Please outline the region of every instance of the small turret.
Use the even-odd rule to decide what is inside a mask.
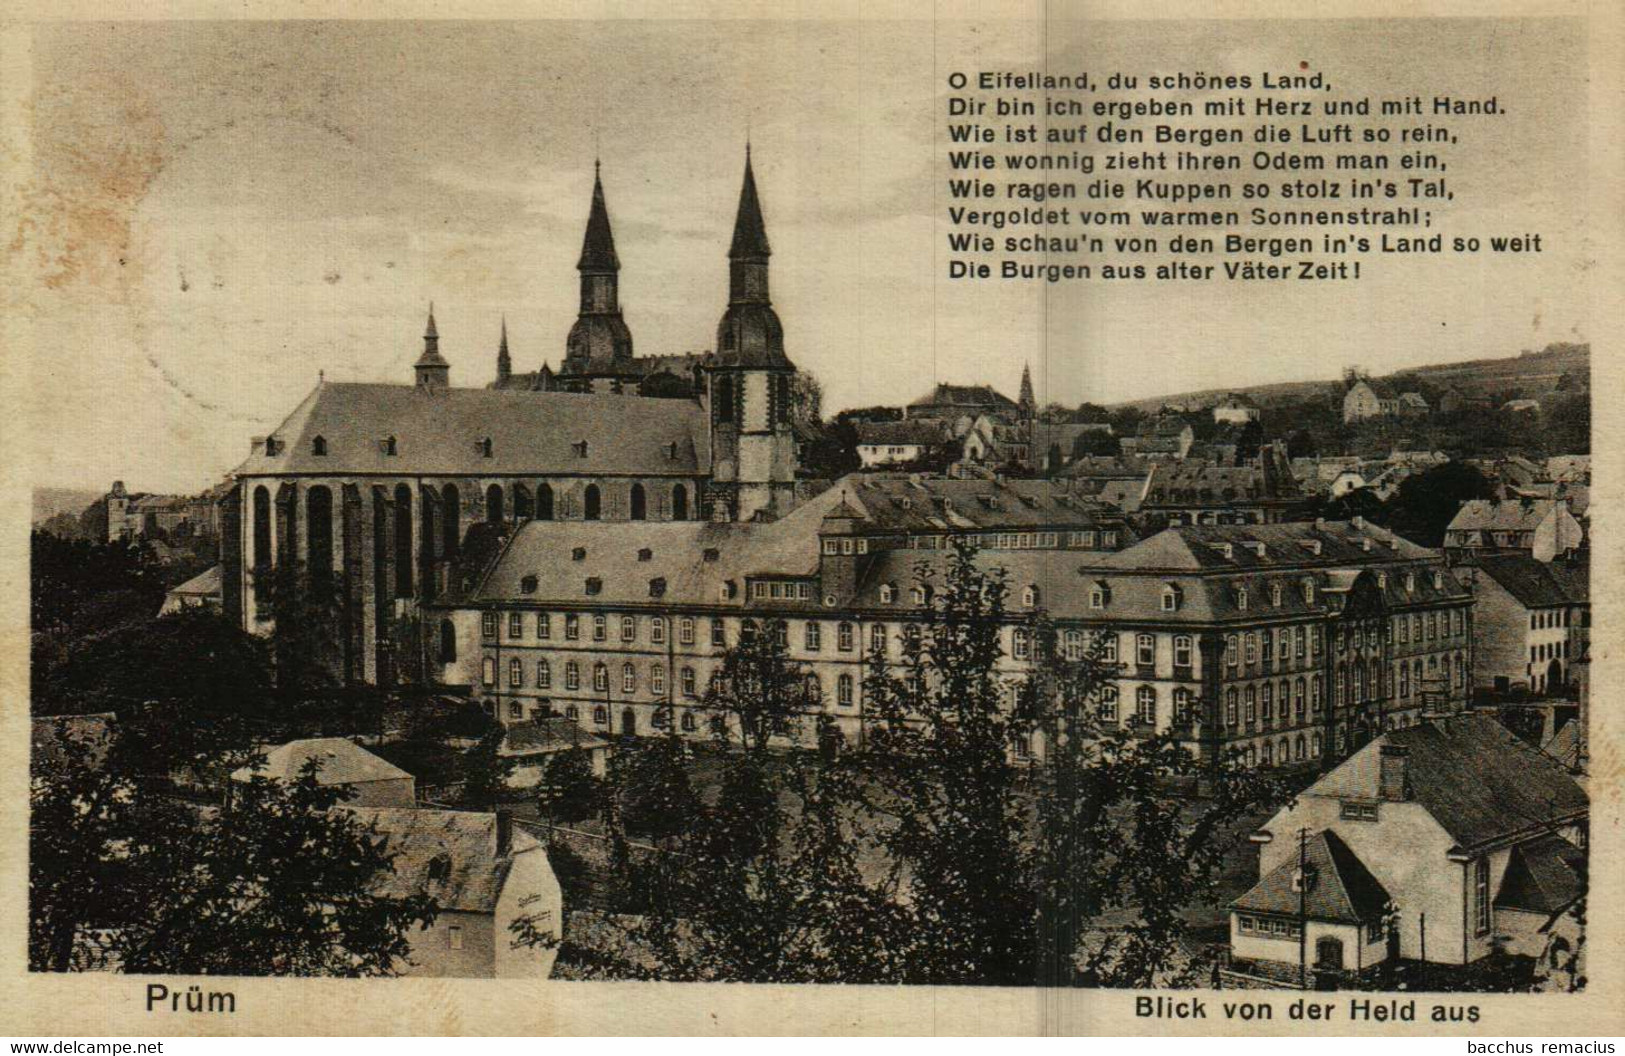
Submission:
[[[432,303],[431,302],[424,339],[424,349],[414,366],[416,384],[418,388],[431,391],[449,388],[449,364],[440,354],[438,348],[438,336]]]

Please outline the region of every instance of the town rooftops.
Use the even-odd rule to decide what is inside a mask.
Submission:
[[[863,531],[900,531],[928,534],[1035,527],[1089,527],[1104,521],[1117,528],[1121,520],[1119,513],[1048,480],[953,478],[908,474],[855,474],[842,481],[844,499],[864,515]]]
[[[1448,526],[1446,531],[1534,531],[1557,509],[1558,499],[1516,499],[1512,500],[1470,500],[1464,503]]]
[[[545,853],[536,838],[515,826],[509,854],[497,854],[498,820],[495,814],[462,811],[403,808],[347,807],[361,822],[388,839],[387,850],[395,854],[391,869],[378,872],[371,886],[373,895],[401,898],[427,894],[441,910],[484,913],[494,912],[512,866],[513,857],[525,853]]]
[[[265,766],[256,769],[251,766],[241,767],[230,775],[233,780],[243,782],[259,777],[288,782],[298,781],[306,764],[315,759],[320,764],[316,777],[319,785],[357,784],[412,778],[409,773],[343,738],[316,738],[295,740],[268,750],[265,754]]]
[[[1306,891],[1299,891],[1299,856],[1293,855],[1262,879],[1232,904],[1237,911],[1297,916],[1301,913],[1309,919],[1334,923],[1361,924],[1379,920],[1387,912],[1391,899],[1387,891],[1360,859],[1335,832],[1327,830],[1310,837],[1303,852],[1309,880]]]
[[[1475,562],[1483,573],[1493,579],[1526,608],[1539,608],[1589,603],[1589,561],[1586,557],[1565,558],[1561,557],[1550,562],[1542,562],[1526,554],[1486,555]]]
[[[1262,525],[1180,525],[1165,530],[1115,554],[1096,559],[1101,569],[1205,572],[1241,569],[1256,570],[1310,568],[1438,561],[1437,552],[1410,542],[1386,529],[1358,519],[1347,521],[1310,521]]]
[[[1549,832],[1554,826],[1575,821],[1588,813],[1589,801],[1585,791],[1556,760],[1516,737],[1494,718],[1471,712],[1434,719],[1406,729],[1382,733],[1301,795],[1378,798],[1379,755],[1384,744],[1404,748],[1409,798],[1422,806],[1456,843],[1455,852],[1469,855],[1487,847]]]
[[[708,472],[705,413],[697,401],[619,395],[456,388],[428,391],[413,386],[326,382],[319,384],[272,435],[273,452],[261,441],[235,472],[239,476],[301,474],[453,475],[589,475],[694,476]]]

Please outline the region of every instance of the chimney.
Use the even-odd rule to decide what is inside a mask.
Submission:
[[[1399,745],[1383,744],[1379,751],[1379,798],[1385,801],[1400,802],[1407,801],[1410,797],[1410,790],[1408,780],[1408,749]]]
[[[502,858],[512,853],[513,833],[513,816],[511,811],[506,809],[499,809],[496,813],[496,855]]]

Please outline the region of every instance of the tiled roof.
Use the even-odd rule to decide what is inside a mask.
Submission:
[[[216,565],[175,587],[170,588],[168,593],[174,595],[199,596],[219,596],[222,591],[222,570],[220,565]]]
[[[1542,746],[1542,751],[1556,760],[1565,768],[1572,772],[1580,768],[1581,756],[1580,724],[1578,720],[1571,720],[1559,728]]]
[[[515,826],[512,836],[512,850],[508,856],[496,855],[497,820],[495,814],[445,810],[343,807],[388,840],[386,849],[395,854],[392,870],[380,872],[373,881],[372,894],[389,897],[431,896],[442,911],[494,912],[510,871],[513,857],[522,854],[545,854],[537,839]]]
[[[1335,832],[1328,830],[1312,836],[1307,842],[1304,853],[1310,876],[1308,891],[1297,891],[1299,855],[1291,856],[1232,904],[1236,910],[1296,916],[1301,912],[1311,920],[1353,924],[1362,924],[1379,920],[1387,911],[1391,896],[1355,853]]]
[[[64,742],[71,742],[84,752],[84,762],[96,768],[105,760],[112,743],[114,714],[110,712],[52,716],[34,716],[31,723],[31,767],[38,772],[57,771],[66,764],[68,757]]]
[[[864,445],[909,445],[932,446],[946,443],[952,439],[951,433],[945,422],[928,419],[887,422],[859,422],[856,426],[858,443]]]
[[[1464,502],[1446,530],[1533,531],[1555,511],[1556,499],[1518,499],[1514,500],[1471,500]]]
[[[1556,559],[1550,562],[1539,561],[1529,555],[1521,554],[1491,555],[1479,559],[1476,564],[1525,607],[1532,608],[1589,603],[1589,560],[1583,557]]]
[[[1547,914],[1558,913],[1568,907],[1583,891],[1579,871],[1584,868],[1585,855],[1582,850],[1557,835],[1548,833],[1514,847],[1494,903],[1497,909],[1511,909]]]
[[[295,740],[268,750],[265,754],[265,765],[257,769],[246,766],[231,773],[232,780],[243,782],[259,777],[282,781],[298,781],[304,766],[313,758],[321,764],[316,779],[320,785],[356,784],[390,780],[408,779],[412,776],[398,767],[343,738],[316,738]]]
[[[951,478],[906,474],[855,474],[841,484],[848,501],[866,515],[865,529],[938,533],[985,529],[1091,527],[1104,521],[1117,528],[1121,519],[1117,512],[1047,480]]]
[[[537,719],[508,726],[500,752],[503,756],[516,756],[551,753],[577,747],[590,750],[607,746],[608,742],[592,733],[582,729],[578,723],[570,719],[553,717]]]
[[[1406,772],[1412,800],[1420,804],[1465,852],[1505,840],[1546,832],[1554,823],[1584,815],[1590,803],[1585,791],[1556,760],[1516,737],[1494,718],[1475,713],[1465,713],[1432,720],[1401,730],[1389,731],[1368,744],[1307,790],[1303,795],[1377,795],[1379,749],[1386,744],[1407,748]]]
[[[972,405],[995,409],[1013,409],[1017,406],[1014,401],[986,385],[958,385],[940,382],[933,391],[917,399],[909,405],[913,408],[926,408],[939,405]]]
[[[698,475],[708,472],[705,414],[697,401],[617,395],[454,388],[431,393],[406,385],[324,383],[319,385],[273,434],[280,442],[278,453],[269,457],[260,448],[235,470],[238,475],[304,474],[631,475]],[[313,439],[325,439],[327,455],[313,454]],[[383,440],[395,437],[397,455],[386,455]],[[479,445],[485,437],[492,440],[492,456],[484,457]],[[573,444],[587,442],[587,457],[579,457]]]

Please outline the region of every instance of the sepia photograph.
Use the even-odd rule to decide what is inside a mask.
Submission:
[[[927,6],[889,18],[628,18],[40,21],[8,28],[17,218],[8,222],[12,475],[30,496],[26,675],[6,704],[30,726],[10,899],[26,905],[26,973],[110,982],[131,1015],[239,1015],[257,977],[399,980],[523,980],[519,994],[606,983],[877,985],[1126,992],[1117,1011],[1157,1032],[1189,996],[1339,1000],[1346,1028],[1380,995],[1405,997],[1421,1029],[1482,1031],[1476,995],[1594,995],[1592,797],[1617,825],[1618,750],[1592,718],[1593,235],[1586,17],[1095,19],[1082,12],[934,15]]]

